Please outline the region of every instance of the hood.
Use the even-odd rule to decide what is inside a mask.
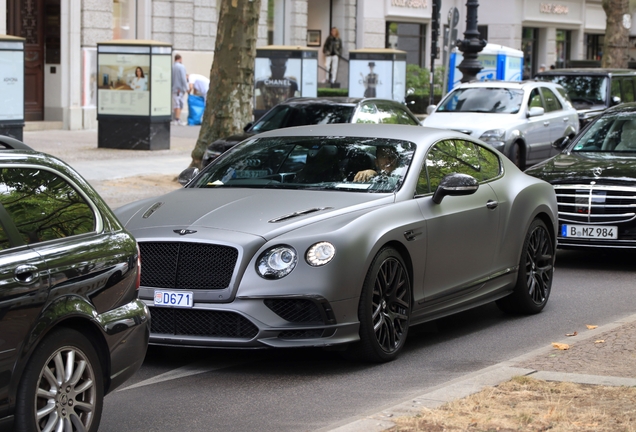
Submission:
[[[579,152],[569,154],[563,153],[526,170],[526,173],[552,183],[577,183],[594,181],[598,183],[615,184],[627,184],[636,185],[636,154],[630,155],[623,153]]]
[[[192,189],[184,188],[156,198],[149,199],[124,206],[116,210],[117,216],[134,235],[137,230],[159,227],[174,229],[208,228],[238,232],[255,235],[268,239],[294,229],[332,217],[356,211],[366,211],[373,207],[394,202],[394,195],[357,193],[330,191],[309,191],[246,189]]]
[[[520,120],[517,114],[501,114],[479,113],[464,112],[454,113],[440,113],[436,112],[429,116],[422,122],[424,126],[444,129],[448,129],[468,134],[475,138],[479,139],[484,132],[494,129],[509,129],[511,124],[518,124]]]
[[[233,146],[240,142],[253,136],[256,133],[248,132],[243,132],[215,141],[209,145],[209,150],[215,150],[226,151],[228,148]]]

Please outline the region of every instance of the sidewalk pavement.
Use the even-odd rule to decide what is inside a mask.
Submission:
[[[570,345],[569,350],[557,350],[551,345],[531,351],[525,354],[464,376],[432,389],[424,394],[405,399],[399,404],[385,407],[378,412],[366,413],[343,421],[322,431],[345,432],[365,432],[386,431],[396,425],[390,419],[401,416],[415,416],[424,408],[436,408],[447,402],[473,394],[488,386],[493,386],[508,380],[515,376],[526,375],[549,381],[564,381],[597,385],[626,386],[636,386],[636,314],[593,329],[575,329],[579,334],[554,342]],[[97,131],[65,131],[61,130],[30,132],[24,132],[24,141],[33,148],[56,156],[70,164],[77,170],[102,194],[110,198],[109,205],[126,203],[140,198],[159,195],[180,186],[174,180],[177,174],[189,165],[191,152],[198,136],[199,127],[173,127],[171,131],[171,145],[169,150],[149,151],[102,149],[97,148]],[[149,177],[152,181],[144,182]]]

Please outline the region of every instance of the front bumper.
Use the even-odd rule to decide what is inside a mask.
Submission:
[[[198,347],[249,348],[286,347],[326,347],[359,341],[359,323],[357,319],[358,298],[330,303],[320,297],[298,296],[299,297],[247,298],[238,298],[230,303],[195,303],[192,309],[155,307],[152,300],[144,300],[153,315],[149,344]],[[336,317],[348,317],[349,319],[337,321]]]

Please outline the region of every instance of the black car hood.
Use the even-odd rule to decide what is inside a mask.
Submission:
[[[552,183],[576,183],[596,181],[597,183],[616,184],[627,184],[636,185],[636,153],[577,152],[568,154],[563,153],[554,157],[527,170],[526,173]]]
[[[210,144],[209,149],[215,149],[219,150],[226,151],[228,146],[232,147],[238,143],[255,135],[255,132],[244,132],[237,134],[217,140]]]

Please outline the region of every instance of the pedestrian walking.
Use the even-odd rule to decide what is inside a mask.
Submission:
[[[181,112],[184,106],[184,96],[188,93],[189,87],[187,79],[186,69],[182,62],[182,58],[180,54],[175,54],[175,60],[172,69],[172,99],[174,114],[173,124],[186,125],[186,123],[180,120]]]
[[[325,82],[330,81],[328,82],[334,83],[336,79],[337,75],[339,57],[342,53],[342,41],[340,38],[339,32],[336,27],[332,27],[329,35],[325,41],[323,48],[323,53],[326,57],[325,66],[327,73],[327,78]]]

